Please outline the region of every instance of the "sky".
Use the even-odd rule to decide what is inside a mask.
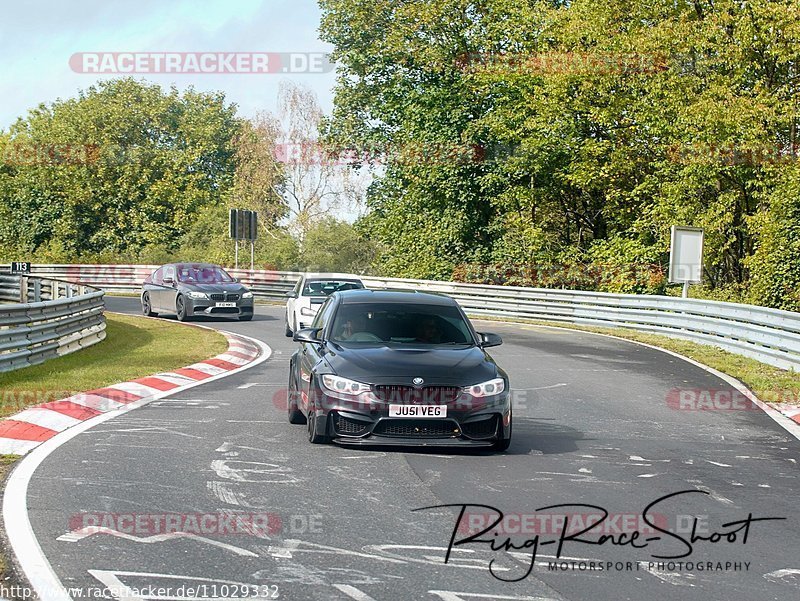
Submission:
[[[0,82],[0,130],[5,129],[40,103],[69,98],[100,80],[127,75],[86,73],[72,67],[83,62],[69,59],[77,53],[136,53],[147,56],[157,53],[310,53],[312,62],[320,53],[330,52],[331,46],[322,42],[318,34],[320,12],[316,0],[120,0],[43,0],[36,2],[1,0],[4,17],[0,25],[0,63],[3,67]],[[132,75],[167,87],[175,84],[181,91],[191,85],[202,91],[223,91],[228,101],[238,104],[240,116],[248,117],[265,110],[276,114],[279,83],[288,78],[315,91],[325,113],[331,110],[335,74],[331,68],[315,73],[282,73],[276,73],[150,73]],[[114,65],[124,65],[118,57]]]

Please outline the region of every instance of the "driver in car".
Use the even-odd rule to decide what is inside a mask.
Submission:
[[[344,340],[350,340],[354,335],[366,331],[366,322],[363,316],[356,316],[346,320],[342,326],[337,339]]]

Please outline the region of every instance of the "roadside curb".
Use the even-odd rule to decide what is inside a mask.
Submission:
[[[775,406],[775,409],[781,412],[785,416],[797,423],[800,424],[800,406],[792,405],[787,405],[785,406]]]
[[[134,403],[139,404],[191,387],[208,379],[243,367],[257,360],[266,351],[249,338],[222,331],[214,330],[224,335],[228,343],[228,351],[216,356],[173,371],[165,372],[84,392],[58,400],[29,407],[0,421],[0,454],[24,455],[39,445],[60,433],[99,415],[126,407]]]
[[[65,399],[81,398],[88,395],[97,395],[101,400],[112,401],[105,410],[86,418],[42,441],[34,441],[33,450],[17,463],[7,479],[3,493],[2,517],[8,546],[13,553],[14,570],[26,580],[39,598],[49,601],[73,601],[45,556],[33,530],[28,514],[28,488],[30,480],[38,467],[50,454],[75,437],[97,425],[136,409],[158,399],[170,396],[183,390],[225,378],[252,368],[268,360],[273,350],[266,344],[254,338],[223,331],[214,330],[224,335],[229,341],[228,351],[217,356],[177,370],[114,385]],[[140,381],[155,378],[173,387],[151,393],[146,388],[155,389],[155,381],[145,385]],[[115,391],[105,393],[115,398],[105,397],[96,393],[108,390]],[[136,395],[138,390],[146,395],[133,399],[131,395]],[[177,384],[174,378],[183,378],[187,383]],[[201,374],[193,374],[183,370],[194,370]],[[252,358],[246,359],[237,355],[242,354]],[[195,327],[206,327],[196,324],[190,324]]]

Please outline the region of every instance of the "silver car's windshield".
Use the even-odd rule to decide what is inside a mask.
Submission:
[[[178,281],[183,283],[198,284],[208,284],[231,283],[235,281],[223,268],[216,266],[192,265],[179,265],[177,271]]]

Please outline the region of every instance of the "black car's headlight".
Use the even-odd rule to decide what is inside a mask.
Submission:
[[[503,378],[496,378],[488,381],[470,386],[466,390],[474,397],[482,397],[498,395],[505,391],[505,382]]]
[[[188,297],[194,299],[208,299],[208,298],[207,294],[201,292],[193,291],[188,291],[187,294]]]
[[[250,291],[245,291],[241,296],[242,299],[246,299],[253,298],[253,293]]]
[[[322,386],[329,391],[338,394],[358,395],[362,393],[369,392],[371,389],[370,385],[334,375],[330,374],[324,374],[321,379]]]

